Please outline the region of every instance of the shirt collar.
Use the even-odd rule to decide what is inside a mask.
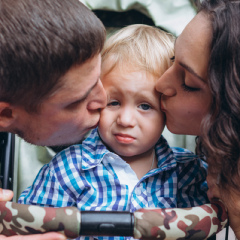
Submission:
[[[166,140],[163,136],[161,136],[157,143],[155,147],[156,154],[158,162],[158,168],[162,170],[166,170],[170,168],[175,167],[177,163],[172,150],[169,146],[167,141]]]
[[[103,143],[98,133],[98,132],[97,128],[96,128],[92,130],[87,138],[83,141],[82,146],[82,169],[85,170],[92,168],[98,165],[102,160],[105,154],[110,152],[107,148]]]
[[[115,154],[110,152],[104,144],[101,139],[98,132],[98,128],[94,128],[90,133],[88,137],[83,141],[82,146],[82,169],[85,170],[90,169],[96,166],[100,163],[101,163],[105,154],[111,154],[109,155]],[[189,162],[189,157],[186,155],[189,155],[190,151],[186,150],[180,148],[177,148],[179,152],[180,151],[179,149],[183,150],[179,156],[180,157],[176,157],[172,150],[169,146],[166,140],[162,135],[156,144],[155,148],[158,164],[158,170],[167,170],[176,166],[178,161],[179,162],[183,162],[184,160],[184,156]],[[186,152],[186,154],[185,155],[182,153]],[[191,158],[192,161],[195,158]]]

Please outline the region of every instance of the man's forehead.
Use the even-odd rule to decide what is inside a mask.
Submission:
[[[56,90],[51,96],[58,94],[58,95],[65,94],[67,93],[72,95],[74,94],[79,95],[77,96],[83,95],[91,89],[92,89],[98,80],[100,76],[100,69],[101,59],[98,55],[96,57],[80,65],[77,65],[68,70],[66,74],[59,80],[59,84],[57,89]]]

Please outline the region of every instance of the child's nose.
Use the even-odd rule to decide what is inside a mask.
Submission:
[[[122,108],[117,118],[117,124],[122,126],[125,127],[134,127],[136,120],[135,122],[134,111],[130,108],[124,108],[123,110]]]

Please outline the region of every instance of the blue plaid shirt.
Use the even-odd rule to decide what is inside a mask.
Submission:
[[[19,199],[19,203],[47,206],[61,207],[70,206],[75,206],[82,211],[86,210],[117,211],[129,211],[133,212],[138,209],[147,207],[156,208],[190,207],[204,204],[209,201],[206,194],[207,188],[206,181],[207,169],[207,165],[190,151],[180,148],[170,148],[165,139],[161,137],[155,147],[156,154],[158,161],[158,168],[151,170],[139,180],[135,173],[127,163],[117,155],[109,151],[101,140],[98,133],[97,129],[94,129],[86,140],[81,144],[71,146],[57,154],[49,164],[44,165],[38,174],[32,186],[26,189],[21,195]],[[99,239],[113,239],[113,237],[96,237]],[[93,237],[79,237],[82,239],[93,239]],[[122,237],[114,237],[114,239],[125,239]]]

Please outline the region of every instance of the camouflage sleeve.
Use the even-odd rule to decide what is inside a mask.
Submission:
[[[220,231],[227,224],[227,214],[222,202],[216,202],[211,204],[207,204],[197,207],[181,209],[180,208],[168,209],[143,209],[137,210],[134,214],[127,212],[111,212],[103,211],[101,212],[87,211],[81,213],[78,209],[73,207],[57,208],[45,208],[37,206],[24,205],[8,202],[0,202],[0,233],[6,236],[19,235],[23,235],[53,231],[61,231],[69,238],[75,238],[80,235],[89,236],[132,236],[137,239],[169,239],[173,240],[190,239],[205,239]]]
[[[45,208],[37,206],[29,205],[25,205],[9,202],[0,202],[0,209],[1,213],[0,218],[0,233],[6,236],[19,235],[24,235],[41,233],[53,231],[60,231],[64,234],[69,238],[75,238],[79,236],[80,228],[80,213],[78,209],[74,207],[56,208]]]
[[[135,221],[134,238],[139,239],[155,239],[166,240],[168,239],[175,240],[190,239],[188,240],[199,239],[206,239],[214,235],[223,229],[226,225],[228,221],[227,211],[221,201],[215,201],[215,202],[196,207],[181,209],[182,208],[164,209],[140,209],[134,213]]]

